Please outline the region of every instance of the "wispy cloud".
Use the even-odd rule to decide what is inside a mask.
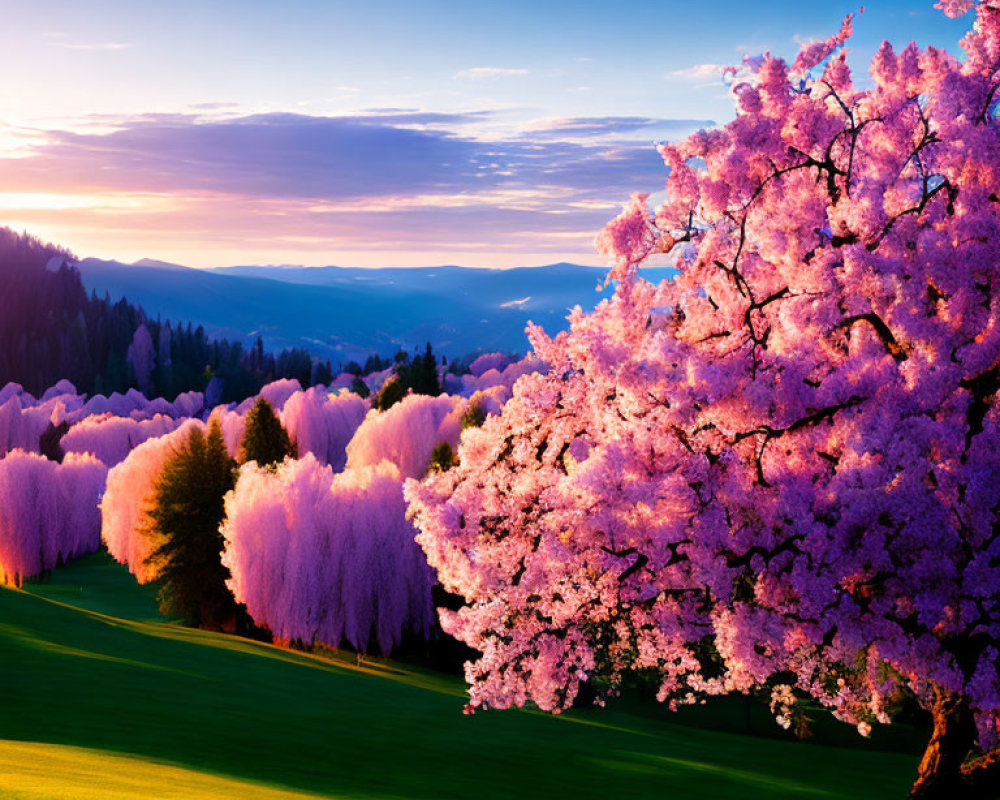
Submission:
[[[83,51],[103,51],[110,52],[127,50],[136,47],[136,43],[124,42],[78,42],[54,40],[49,42],[49,46],[63,49]]]
[[[670,75],[675,77],[701,81],[720,77],[726,66],[720,64],[706,63],[693,65],[687,68],[672,71]]]
[[[227,101],[209,101],[205,102],[199,102],[190,104],[190,109],[198,111],[214,111],[233,110],[238,108],[238,104]]]
[[[714,121],[708,120],[655,118],[634,116],[606,116],[599,117],[550,118],[536,121],[528,125],[521,135],[521,139],[562,139],[571,140],[607,138],[616,139],[648,140],[666,138],[678,138],[701,128],[714,126]]]
[[[486,79],[493,79],[503,77],[510,77],[527,75],[529,72],[527,69],[517,68],[477,67],[457,72],[454,77],[462,79],[473,79],[477,80]]]

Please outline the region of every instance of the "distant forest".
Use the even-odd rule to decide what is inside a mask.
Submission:
[[[331,363],[319,363],[304,349],[285,350],[276,356],[264,351],[260,338],[249,350],[240,343],[209,338],[202,327],[149,318],[143,310],[124,299],[117,301],[86,294],[72,253],[29,236],[0,227],[0,386],[15,381],[37,396],[61,379],[69,379],[81,393],[106,395],[136,387],[150,397],[161,396],[171,400],[183,391],[207,391],[210,401],[231,403],[256,394],[265,383],[282,378],[296,378],[303,387],[332,380]]]

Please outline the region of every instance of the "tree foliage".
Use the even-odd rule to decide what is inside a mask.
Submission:
[[[431,454],[428,470],[430,472],[442,472],[451,469],[455,464],[455,455],[453,449],[449,443],[442,442],[435,446]]]
[[[347,469],[379,465],[383,461],[392,461],[404,478],[419,478],[425,474],[435,448],[444,442],[453,448],[457,446],[461,428],[461,422],[467,403],[464,399],[444,395],[433,397],[418,395],[410,395],[384,413],[369,412],[347,445]]]
[[[224,581],[230,576],[220,560],[223,542],[219,529],[224,517],[223,496],[233,488],[235,464],[227,452],[220,425],[213,420],[205,434],[200,427],[193,427],[166,462],[156,481],[151,505],[146,514],[146,534],[156,545],[146,559],[160,583],[159,600],[163,614],[182,618],[189,626],[220,627],[235,621],[236,607]]]
[[[263,467],[275,465],[282,462],[286,457],[296,457],[297,450],[271,405],[264,397],[260,397],[248,413],[245,432],[240,453],[240,463],[255,462]]]
[[[381,411],[386,411],[404,398],[408,392],[408,387],[403,379],[396,375],[392,375],[386,379],[378,391],[372,396],[371,400],[372,408]]]
[[[376,649],[387,654],[409,629],[426,635],[434,618],[430,592],[433,578],[406,518],[399,470],[389,461],[336,473],[307,453],[303,459],[286,462],[271,472],[252,463],[242,466],[236,489],[226,497],[223,562],[233,575],[228,585],[258,625],[267,625],[279,642],[322,643],[336,647],[346,642],[360,652]]]
[[[768,54],[731,73],[738,114],[730,124],[660,147],[669,171],[666,202],[653,213],[639,194],[597,240],[615,259],[616,296],[590,314],[573,312],[570,330],[550,340],[536,327],[529,336],[551,371],[522,377],[502,413],[463,433],[459,467],[406,486],[419,540],[446,589],[465,596],[467,607],[441,615],[444,628],[483,654],[467,666],[472,708],[535,704],[556,712],[569,706],[585,681],[606,697],[633,670],[659,675],[659,697],[674,704],[728,692],[770,687],[781,719],[796,696],[809,695],[864,732],[888,719],[895,699],[906,692],[932,713],[935,727],[912,796],[993,798],[999,793],[1000,631],[1000,315],[1000,4],[980,2],[962,61],[939,49],[882,45],[871,64],[872,88],[856,86],[841,46],[851,34],[850,17],[836,36],[804,47],[792,65]],[[637,266],[658,250],[675,258],[679,277],[655,287],[641,279]],[[972,2],[945,0],[948,14],[967,11]]]
[[[433,353],[430,343],[428,341],[423,355],[417,355],[410,359],[397,363],[396,372],[403,384],[415,394],[421,394],[435,396],[441,393],[437,360]]]
[[[171,433],[145,441],[133,449],[128,456],[108,472],[105,490],[101,502],[101,537],[111,555],[119,562],[125,564],[140,583],[144,584],[156,579],[158,575],[158,566],[149,559],[161,542],[154,537],[145,517],[155,495],[157,482],[166,464],[197,428],[204,436],[204,424],[199,420],[188,420]]]
[[[364,419],[369,407],[364,398],[355,393],[342,391],[336,394],[329,393],[318,386],[296,394],[286,402],[282,412],[282,420],[296,444],[300,455],[310,452],[322,463],[328,464],[337,472],[342,471],[346,462],[346,447]]]
[[[39,455],[16,450],[0,460],[0,581],[19,585],[24,581],[71,559],[96,550],[100,543],[100,519],[97,505],[107,473],[106,466],[91,456],[70,454],[61,464]]]

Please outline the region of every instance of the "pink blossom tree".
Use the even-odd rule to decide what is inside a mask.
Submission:
[[[141,584],[154,580],[158,575],[158,567],[150,562],[150,555],[163,543],[147,533],[147,513],[153,500],[156,484],[166,464],[175,451],[177,445],[188,438],[193,428],[205,431],[205,425],[199,419],[186,420],[178,429],[163,436],[146,440],[133,449],[126,458],[108,472],[106,488],[101,503],[101,536],[111,555],[119,562],[125,564]]]
[[[730,124],[660,147],[669,171],[666,202],[653,212],[640,194],[600,236],[597,244],[614,257],[615,295],[590,314],[574,311],[570,330],[550,340],[537,327],[529,331],[536,352],[552,369],[521,378],[502,414],[463,434],[459,467],[406,485],[419,540],[445,588],[466,597],[465,608],[441,615],[444,629],[483,653],[466,667],[472,708],[534,704],[555,712],[570,706],[585,680],[606,696],[633,670],[659,675],[659,697],[675,705],[722,693],[770,687],[781,719],[796,694],[811,696],[866,734],[907,693],[933,714],[933,731],[912,792],[912,798],[992,798],[1000,794],[1000,510],[1000,123],[1000,2],[976,3],[976,23],[963,40],[965,58],[911,44],[898,53],[885,42],[871,63],[871,89],[856,86],[842,46],[851,34],[850,17],[835,37],[804,47],[792,65],[768,54],[732,72],[738,114]],[[670,252],[680,275],[657,287],[641,279],[637,268],[652,252]],[[957,16],[973,7],[970,0],[944,0],[944,11]]]
[[[322,387],[313,387],[307,390],[295,393],[288,398],[281,413],[282,422],[302,455],[309,451],[322,463],[329,464],[336,473],[344,469],[346,461],[346,447],[363,421],[370,406],[368,400],[346,390],[332,394]]]
[[[71,406],[77,398],[54,397],[42,402],[37,401],[27,393],[21,394],[11,393],[5,402],[0,394],[0,455],[15,449],[38,453],[40,439],[51,423],[58,424],[67,416],[67,401]]]
[[[163,436],[178,427],[183,422],[158,413],[150,419],[138,420],[131,417],[118,417],[107,413],[87,417],[71,427],[61,439],[60,444],[65,452],[91,453],[109,467],[113,467],[125,459],[134,448],[148,439]]]
[[[35,576],[64,562],[96,550],[100,543],[100,519],[98,504],[107,472],[106,467],[93,456],[70,454],[61,465],[37,454],[16,450],[0,460],[0,581],[20,585],[24,579]]]
[[[392,461],[404,478],[415,478],[425,475],[434,448],[443,442],[454,448],[458,442],[461,426],[461,419],[467,404],[463,398],[444,395],[433,397],[426,395],[410,394],[384,412],[370,410],[347,446],[347,469],[378,465],[383,460]]]
[[[361,653],[374,643],[383,654],[389,652],[408,628],[426,634],[434,621],[430,595],[433,577],[406,518],[399,469],[388,461],[335,474],[309,452],[299,461],[288,460],[271,471],[252,462],[242,466],[236,488],[226,496],[222,533],[226,542],[222,562],[232,574],[228,584],[237,602],[244,603],[255,623],[268,626],[278,641],[322,642],[336,647],[346,640]]]
[[[131,343],[127,351],[127,359],[133,371],[139,390],[147,396],[151,396],[153,391],[152,374],[155,365],[156,353],[150,332],[143,322],[136,330]]]

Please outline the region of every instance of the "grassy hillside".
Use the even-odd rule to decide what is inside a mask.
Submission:
[[[390,663],[363,664],[298,654],[228,636],[180,628],[160,620],[152,594],[102,554],[57,570],[48,583],[29,585],[26,590],[0,589],[0,797],[34,800],[41,798],[283,798],[306,797],[426,799],[532,797],[768,798],[888,798],[904,796],[917,762],[914,757],[753,738],[682,727],[616,710],[579,712],[555,718],[532,712],[497,712],[463,716],[464,691],[458,680]]]

